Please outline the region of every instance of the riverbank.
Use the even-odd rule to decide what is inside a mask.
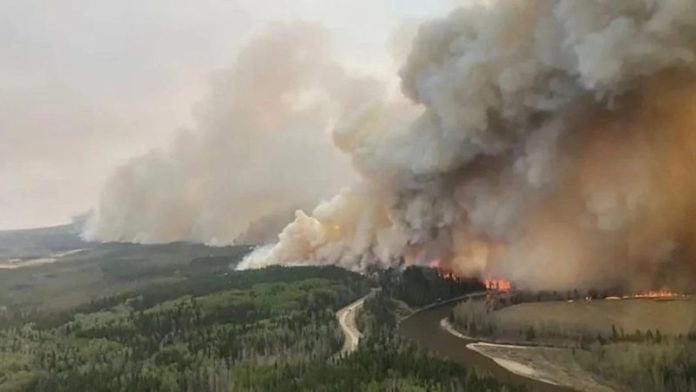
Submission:
[[[613,392],[615,389],[607,385],[606,381],[600,380],[594,375],[583,368],[575,361],[570,350],[556,348],[503,345],[481,342],[467,344],[467,347],[480,353],[492,359],[501,366],[516,374],[543,382],[566,387],[585,392]]]
[[[464,299],[485,297],[486,292],[474,292],[476,293],[471,293],[441,301],[419,308],[414,309],[409,307],[405,303],[401,303],[404,307],[408,308],[409,312],[397,320],[399,324],[407,319],[417,315],[418,314],[430,310],[443,307],[450,304],[454,304],[458,302],[463,301]]]
[[[574,360],[572,351],[568,349],[538,346],[529,346],[509,344],[504,344],[476,341],[477,339],[464,335],[452,325],[447,317],[440,320],[440,327],[449,334],[466,342],[466,347],[490,359],[503,368],[514,374],[548,384],[570,388],[577,391],[598,392],[613,392],[613,388],[606,386],[607,382],[599,379],[594,375],[583,368]]]
[[[449,300],[444,304],[440,304],[422,309],[401,320],[398,331],[403,335],[413,340],[426,349],[434,353],[441,358],[455,362],[466,367],[479,369],[502,381],[526,386],[529,391],[540,392],[569,392],[574,390],[564,386],[547,383],[514,373],[499,364],[489,357],[467,347],[468,343],[478,343],[474,340],[469,340],[464,337],[454,336],[440,326],[441,320],[449,315],[454,301]],[[482,296],[481,292],[473,295]]]

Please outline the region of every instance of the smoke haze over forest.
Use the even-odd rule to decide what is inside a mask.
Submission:
[[[246,259],[245,267],[301,262],[338,264],[358,270],[369,264],[428,264],[434,261],[460,275],[501,275],[523,286],[556,289],[577,286],[631,284],[638,287],[659,285],[686,286],[694,271],[696,225],[692,224],[696,185],[690,172],[696,140],[692,127],[695,122],[696,4],[688,0],[652,1],[537,1],[493,1],[468,6],[422,25],[400,74],[403,94],[421,107],[421,113],[408,121],[387,102],[370,105],[337,126],[333,134],[338,146],[350,154],[364,181],[316,208],[311,215],[302,213],[281,233],[278,245],[260,250]]]
[[[5,103],[1,174],[5,212],[0,221],[8,228],[55,221],[92,208],[82,235],[89,240],[149,243],[188,241],[219,245],[277,240],[248,257],[242,267],[303,263],[335,264],[359,271],[369,265],[438,264],[461,275],[502,276],[522,286],[549,288],[630,282],[633,286],[687,285],[694,272],[696,228],[692,225],[696,187],[690,172],[696,140],[692,133],[696,50],[696,4],[689,0],[603,1],[556,0],[443,2],[427,7],[406,1],[398,7],[379,2],[366,7],[340,2],[329,8],[307,0],[292,10],[271,2],[257,6],[241,1],[223,5],[211,0],[194,9],[176,4],[162,25],[146,22],[159,10],[128,3],[119,8],[86,7],[78,1],[47,11],[54,19],[36,13],[37,4],[14,5],[0,35],[17,44],[4,49],[3,74],[8,81],[0,97]],[[115,40],[120,24],[134,14],[132,33],[152,40]],[[347,26],[343,9],[364,17],[365,28]],[[69,39],[55,44],[48,33],[71,27]],[[104,21],[91,42],[85,36],[99,18]],[[39,67],[41,58],[56,59],[51,69]],[[115,75],[108,71],[115,59],[124,59]],[[83,15],[68,27],[61,16]],[[234,14],[239,23],[224,18]]]

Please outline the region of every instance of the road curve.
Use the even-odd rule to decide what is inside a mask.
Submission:
[[[375,293],[374,289],[371,293],[361,298],[341,309],[336,314],[337,319],[344,335],[344,344],[340,354],[348,354],[353,352],[357,349],[359,342],[362,337],[362,334],[357,327],[356,320],[357,311],[361,309],[366,299]]]

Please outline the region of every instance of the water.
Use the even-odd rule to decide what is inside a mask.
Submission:
[[[571,392],[572,390],[567,388],[553,385],[533,380],[513,374],[497,364],[491,359],[467,348],[466,345],[475,341],[458,338],[448,333],[440,327],[440,321],[450,314],[453,304],[447,304],[420,312],[403,321],[399,327],[401,333],[417,342],[421,346],[434,352],[442,358],[451,360],[464,366],[477,368],[486,371],[499,380],[526,385],[528,390],[536,392]]]

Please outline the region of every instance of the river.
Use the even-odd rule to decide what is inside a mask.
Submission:
[[[512,373],[497,364],[493,360],[467,348],[466,345],[475,341],[455,337],[440,327],[440,320],[448,316],[454,304],[450,303],[419,312],[406,319],[400,324],[399,329],[402,334],[412,339],[425,348],[433,351],[442,358],[451,360],[462,365],[469,367],[473,366],[488,372],[498,379],[505,381],[526,385],[531,392],[572,392],[571,389],[566,388],[529,379]]]

